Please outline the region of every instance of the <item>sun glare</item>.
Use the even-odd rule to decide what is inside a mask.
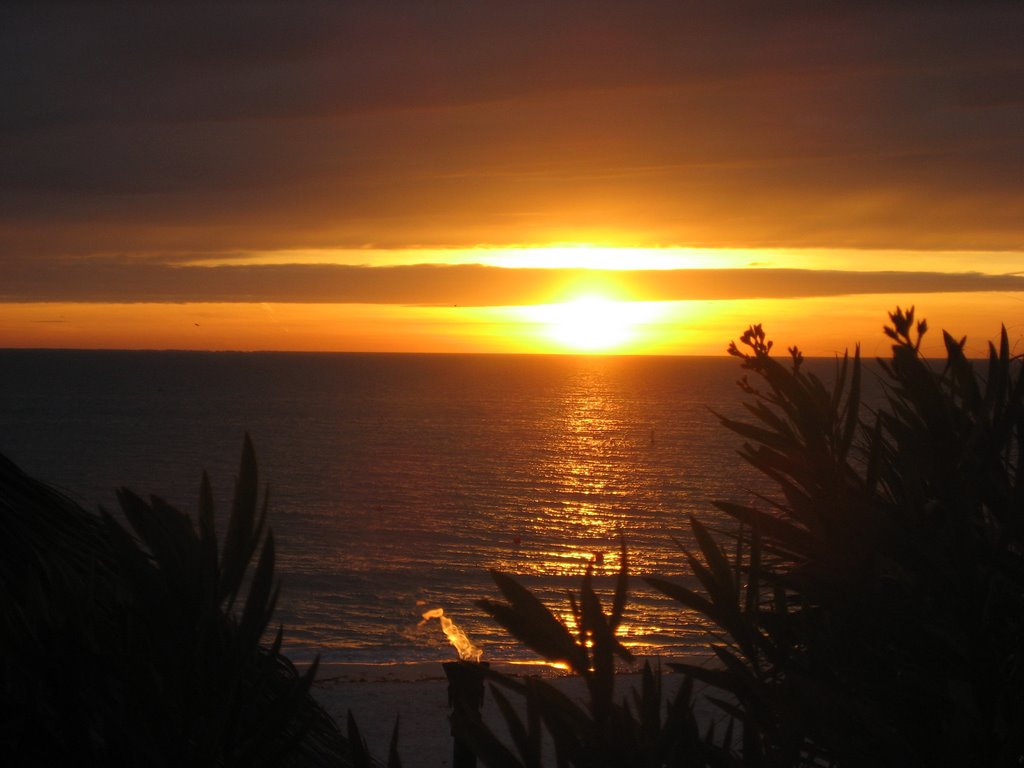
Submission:
[[[530,319],[546,326],[545,334],[557,348],[581,352],[596,352],[623,351],[636,337],[641,324],[652,319],[655,311],[649,303],[612,300],[598,295],[586,295],[564,303],[539,305],[523,308]]]

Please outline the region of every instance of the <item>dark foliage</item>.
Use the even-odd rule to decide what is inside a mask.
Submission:
[[[280,652],[281,632],[269,647],[261,643],[277,597],[272,534],[264,532],[266,507],[259,509],[256,461],[247,437],[224,544],[218,547],[210,485],[203,476],[197,527],[189,517],[156,498],[145,501],[126,489],[119,492],[120,504],[131,533],[105,512],[95,516],[0,458],[0,635],[4,661],[0,679],[0,746],[7,764],[186,765],[349,765],[348,742],[309,694],[316,664],[301,676]],[[258,563],[250,576],[249,564],[259,549]]]
[[[503,744],[477,714],[457,711],[453,715],[453,727],[487,766],[506,768],[535,768],[553,763],[544,759],[544,734],[548,736],[557,766],[596,767],[699,766],[725,764],[725,753],[714,746],[714,733],[699,734],[692,708],[692,684],[687,680],[665,706],[660,671],[644,665],[640,688],[624,699],[615,695],[615,657],[631,662],[632,656],[616,637],[627,598],[627,570],[625,546],[610,613],[605,613],[588,568],[578,595],[569,596],[576,631],[571,631],[525,588],[504,573],[491,573],[506,602],[481,600],[479,605],[520,641],[550,662],[563,664],[586,682],[588,703],[581,706],[539,677],[516,679],[491,671],[484,672],[493,684],[491,688],[514,744]],[[515,695],[523,704],[517,709],[503,690]]]
[[[742,725],[742,758],[747,765],[934,766],[1019,765],[1024,753],[1024,577],[1024,378],[1003,329],[998,348],[991,344],[987,364],[966,360],[962,341],[945,334],[946,364],[932,366],[919,352],[926,324],[897,308],[884,332],[893,340],[892,359],[883,364],[885,397],[874,410],[862,404],[860,354],[839,361],[832,387],[802,369],[800,351],[792,347],[788,366],[774,359],[760,325],[750,328],[730,351],[759,382],[741,382],[750,396],[748,421],[720,420],[747,441],[740,454],[771,484],[754,504],[718,504],[741,524],[738,532],[711,534],[698,520],[691,521],[702,556],[689,558],[703,591],[655,579],[649,581],[688,607],[713,619],[724,641],[713,649],[722,663],[716,670],[680,665],[688,674],[721,690],[721,706]]]
[[[730,351],[755,378],[743,377],[749,420],[720,419],[723,425],[743,437],[742,458],[754,468],[755,503],[720,502],[718,506],[738,521],[738,529],[715,532],[691,518],[699,553],[687,555],[701,590],[653,577],[648,582],[717,625],[716,666],[672,665],[703,685],[733,725],[725,734],[698,734],[687,683],[661,716],[659,677],[647,669],[632,705],[615,702],[612,657],[626,654],[614,637],[625,603],[625,554],[610,616],[604,613],[587,577],[572,604],[577,631],[574,635],[530,593],[507,576],[494,574],[507,603],[484,601],[480,604],[518,639],[550,661],[562,662],[587,682],[590,704],[580,707],[540,680],[515,681],[490,673],[492,680],[525,700],[526,721],[498,689],[494,691],[514,741],[514,752],[476,718],[457,723],[488,766],[540,766],[542,727],[551,736],[558,766],[738,765],[755,766],[910,766],[1020,765],[1024,752],[1024,381],[1020,359],[1011,355],[1005,328],[985,363],[966,360],[963,341],[944,333],[946,364],[933,366],[919,352],[926,324],[897,308],[884,332],[894,341],[891,360],[882,363],[884,397],[873,408],[863,403],[860,351],[839,361],[831,386],[804,370],[802,353],[792,346],[787,364],[774,359],[762,327],[753,325]]]

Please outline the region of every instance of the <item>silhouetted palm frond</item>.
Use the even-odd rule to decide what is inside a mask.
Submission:
[[[264,533],[266,509],[258,507],[256,460],[247,436],[223,549],[218,549],[209,481],[203,476],[197,528],[188,516],[155,497],[147,501],[127,490],[118,491],[119,503],[130,532],[105,511],[98,517],[24,474],[0,456],[0,607],[4,644],[0,747],[13,764],[193,765],[347,765],[349,746],[329,717],[308,695],[317,664],[301,675],[280,651],[281,634],[269,647],[263,637],[277,600],[272,533]],[[248,588],[240,612],[232,609],[245,584]],[[261,552],[254,573],[247,577],[256,550]]]

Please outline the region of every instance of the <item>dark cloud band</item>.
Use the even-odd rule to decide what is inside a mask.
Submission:
[[[583,292],[602,292],[623,298],[652,301],[778,298],[863,294],[1002,291],[1024,292],[1024,277],[1017,275],[887,271],[864,272],[785,269],[720,269],[613,271],[570,269],[512,269],[474,265],[423,265],[384,267],[329,265],[267,265],[187,267],[147,264],[74,264],[13,267],[0,288],[0,302],[90,302],[117,303],[228,302],[341,303],[483,306],[521,305],[565,300]]]
[[[170,250],[263,250],[342,247],[587,242],[645,246],[889,248],[916,250],[1012,250],[1021,248],[1024,9],[1016,2],[815,3],[789,0],[720,4],[658,0],[636,4],[598,0],[528,1],[511,3],[333,2],[277,3],[6,3],[0,12],[0,258]]]

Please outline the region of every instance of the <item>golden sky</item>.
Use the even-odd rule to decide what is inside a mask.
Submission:
[[[1024,340],[1024,4],[1013,2],[887,4],[623,2],[568,2],[21,4],[0,10],[0,346],[395,351],[474,351],[717,354],[751,322],[762,322],[778,340],[820,355],[878,341],[887,310],[912,304],[932,323],[982,345],[1004,323],[1020,349]]]

